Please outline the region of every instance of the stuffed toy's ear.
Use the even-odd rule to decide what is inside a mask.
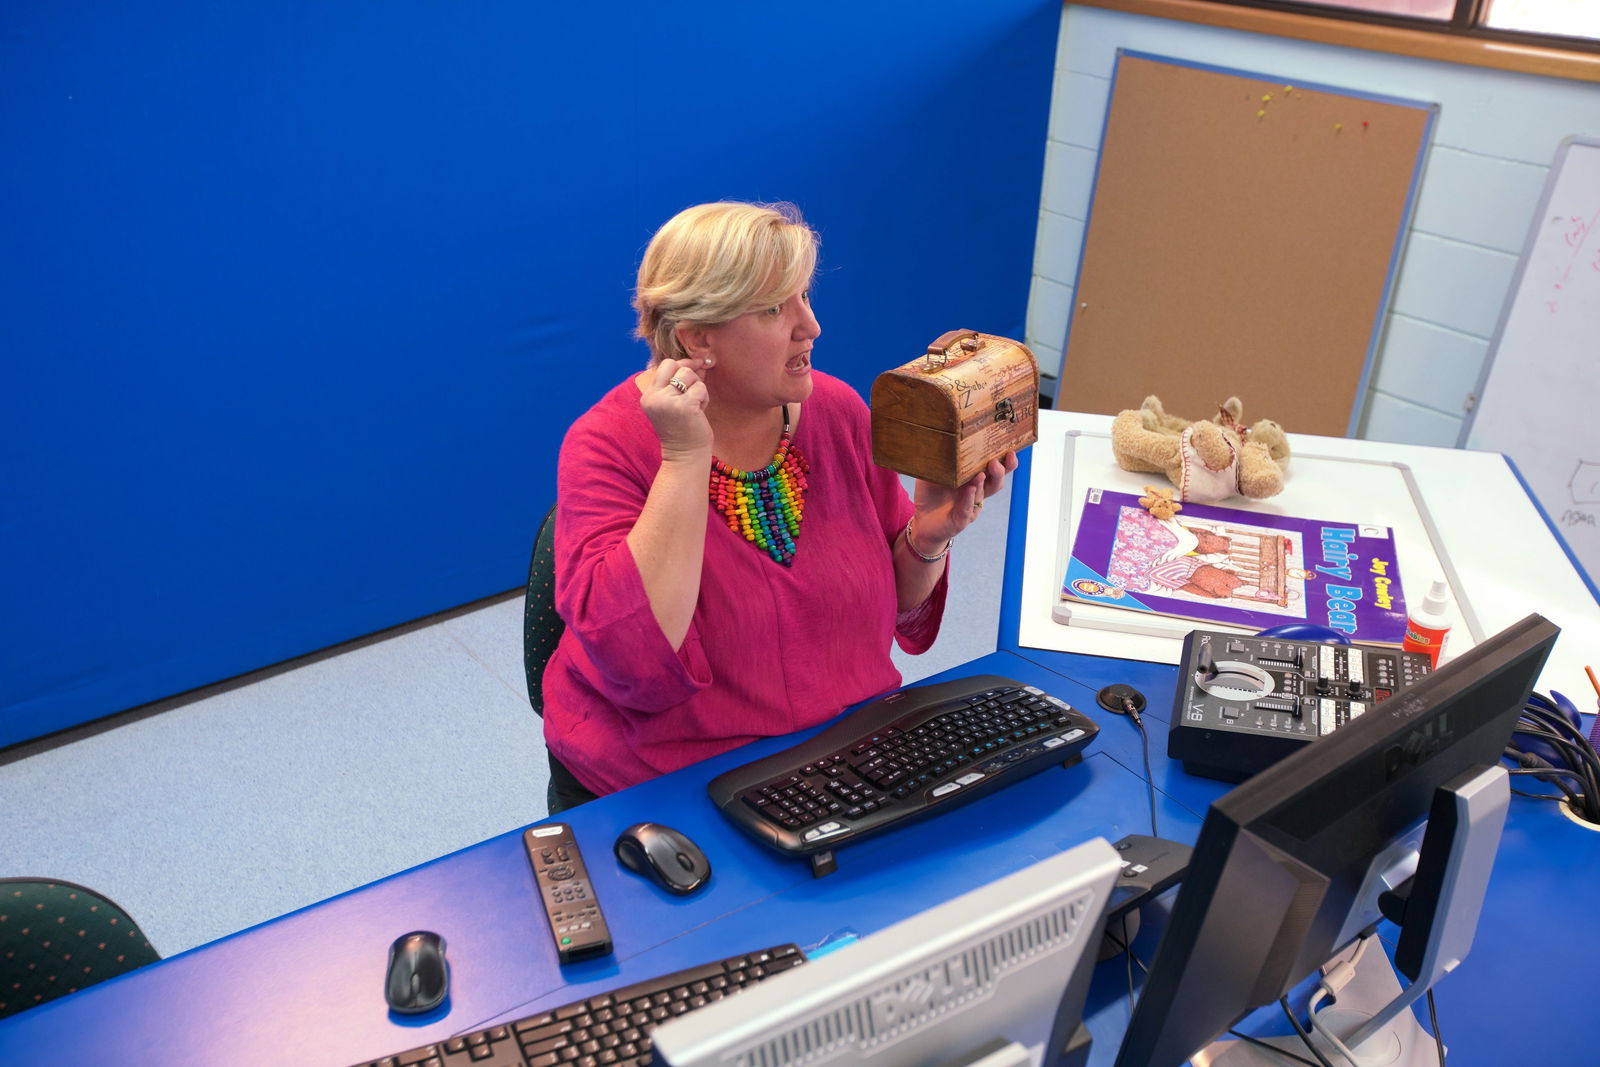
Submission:
[[[1281,425],[1270,419],[1260,419],[1250,427],[1249,440],[1264,445],[1272,459],[1281,466],[1286,466],[1290,458],[1290,449],[1286,434]]]

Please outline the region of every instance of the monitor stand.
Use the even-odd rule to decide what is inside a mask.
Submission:
[[[1028,1048],[1016,1042],[1008,1041],[1004,1038],[998,1038],[954,1059],[941,1061],[936,1067],[1031,1067],[1035,1060]]]
[[[1319,1011],[1319,1019],[1344,1041],[1398,1000],[1404,992],[1386,954],[1376,945],[1371,945],[1356,966],[1355,977],[1339,994],[1338,1006]],[[1384,1027],[1351,1049],[1362,1067],[1437,1067],[1439,1060],[1433,1038],[1422,1028],[1411,1011],[1401,1011]],[[1196,1067],[1276,1067],[1298,1062],[1244,1041],[1226,1040],[1213,1043],[1192,1058]],[[1304,1059],[1308,1055],[1303,1041],[1297,1035],[1261,1038],[1264,1043]],[[1312,1041],[1330,1062],[1345,1067],[1349,1064],[1320,1033],[1311,1033]]]
[[[1409,1009],[1433,984],[1460,964],[1470,950],[1509,804],[1509,777],[1502,766],[1476,767],[1436,789],[1415,875],[1404,899],[1389,892],[1378,908],[1401,925],[1395,968],[1375,938],[1369,939],[1349,982],[1337,989],[1337,1003],[1316,1013],[1319,1022],[1355,1053],[1359,1067],[1426,1066],[1439,1064],[1437,1046]],[[1245,1041],[1216,1042],[1193,1057],[1197,1067],[1223,1067],[1294,1062]],[[1299,1055],[1305,1052],[1304,1042],[1297,1036],[1262,1039],[1267,1043]],[[1312,1032],[1312,1040],[1331,1062],[1345,1062],[1321,1034]],[[1349,944],[1321,968],[1324,974],[1353,954]],[[1364,915],[1371,904],[1358,900],[1357,913]],[[1400,974],[1410,979],[1402,988]]]

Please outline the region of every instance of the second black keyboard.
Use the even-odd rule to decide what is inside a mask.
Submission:
[[[662,1022],[722,998],[746,986],[805,963],[805,955],[791,943],[683,970],[589,997],[567,1005],[407,1051],[364,1062],[360,1067],[629,1067],[647,1065],[652,1059],[651,1032]]]
[[[983,675],[896,691],[858,709],[805,743],[722,774],[707,785],[711,798],[736,825],[769,846],[793,855],[812,855],[916,818],[942,811],[1060,763],[1072,762],[1099,731],[1094,722],[1060,699],[1009,678]]]

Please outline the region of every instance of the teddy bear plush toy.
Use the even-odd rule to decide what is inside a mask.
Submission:
[[[1173,499],[1174,489],[1146,485],[1144,488],[1149,495],[1139,498],[1139,504],[1158,520],[1172,519],[1182,509],[1182,505]]]
[[[1247,427],[1240,421],[1243,406],[1237,397],[1230,397],[1210,421],[1192,421],[1167,413],[1157,396],[1148,396],[1139,409],[1124,410],[1113,419],[1112,450],[1118,465],[1126,471],[1162,473],[1174,484],[1178,501],[1209,503],[1240,495],[1250,499],[1262,499],[1281,493],[1290,456],[1286,433],[1275,421],[1263,419]]]

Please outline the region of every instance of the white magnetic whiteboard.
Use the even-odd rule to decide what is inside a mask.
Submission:
[[[1510,457],[1589,577],[1591,587],[1600,577],[1600,138],[1568,137],[1558,149],[1476,392],[1478,400],[1457,444],[1470,448],[1501,452]]]
[[[1081,431],[1042,412],[1033,452],[1018,640],[1023,647],[1171,663],[1180,663],[1183,637],[1196,627],[1249,634],[1251,629],[1132,612],[1076,601],[1064,621],[1059,594],[1085,491],[1090,486],[1137,494],[1157,476],[1125,472],[1116,465],[1108,432]],[[1459,618],[1461,636],[1452,640],[1456,651],[1471,647],[1486,636],[1467,591],[1446,551],[1406,464],[1322,453],[1327,439],[1291,435],[1294,455],[1284,493],[1265,501],[1228,500],[1226,506],[1276,515],[1311,515],[1333,511],[1351,522],[1388,526],[1394,529],[1399,573],[1405,590],[1425,589],[1432,577],[1445,578],[1452,592],[1452,613]]]

